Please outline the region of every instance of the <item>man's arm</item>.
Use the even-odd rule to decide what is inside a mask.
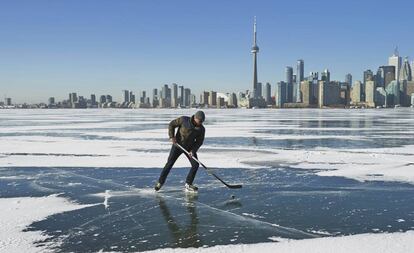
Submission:
[[[203,127],[203,130],[201,134],[199,135],[201,136],[196,137],[196,140],[192,149],[191,148],[191,153],[194,154],[195,154],[202,145],[204,140],[205,134],[205,130]]]
[[[182,117],[180,117],[176,119],[171,121],[169,124],[168,131],[169,137],[170,139],[174,139],[175,141],[175,128],[179,127],[180,125],[181,127],[182,121]]]

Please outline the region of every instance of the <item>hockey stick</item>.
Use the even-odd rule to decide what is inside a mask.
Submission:
[[[184,152],[198,163],[205,169],[206,169],[207,173],[213,176],[222,183],[229,188],[232,189],[242,188],[242,186],[241,184],[237,185],[231,185],[225,182],[215,174],[208,168],[196,158],[193,156],[179,144],[177,143],[174,144],[177,146]]]

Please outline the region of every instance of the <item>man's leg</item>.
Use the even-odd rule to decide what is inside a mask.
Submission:
[[[194,159],[193,159],[188,156],[187,157],[190,162],[192,167],[191,168],[187,176],[186,181],[187,184],[192,185],[193,182],[196,174],[199,167],[198,161],[197,163]],[[196,152],[193,156],[198,159]]]
[[[172,145],[168,159],[168,160],[163,169],[159,178],[158,182],[162,184],[164,184],[169,173],[175,162],[181,154],[182,152],[179,148],[174,145]]]

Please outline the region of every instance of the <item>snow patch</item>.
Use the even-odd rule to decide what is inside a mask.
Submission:
[[[44,252],[49,250],[44,247],[34,247],[33,243],[40,240],[44,240],[48,237],[39,231],[22,231],[34,222],[42,220],[51,215],[64,212],[71,211],[92,206],[94,205],[81,205],[71,202],[66,199],[55,194],[44,197],[28,197],[6,198],[0,198],[0,229],[0,252],[16,253],[25,252]]]
[[[145,252],[158,253],[185,253],[189,252],[200,253],[255,253],[259,252],[264,253],[283,253],[287,252],[302,253],[347,253],[351,252],[356,253],[377,253],[381,252],[394,253],[403,253],[412,252],[414,245],[414,231],[409,231],[404,233],[365,234],[337,237],[327,237],[314,239],[294,240],[280,240],[280,238],[273,238],[276,242],[253,244],[242,244],[218,246],[207,248],[186,248],[188,249],[176,248],[161,249]]]

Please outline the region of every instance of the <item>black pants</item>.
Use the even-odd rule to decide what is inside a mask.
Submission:
[[[183,152],[181,149],[174,145],[172,145],[168,159],[168,160],[163,169],[159,178],[159,183],[164,184],[169,173],[174,164],[178,158]],[[189,160],[192,166],[188,174],[186,179],[186,183],[191,184],[193,183],[196,174],[198,169],[199,165],[196,161],[191,158],[186,154],[185,154]],[[194,157],[197,158],[197,154],[194,154]]]

